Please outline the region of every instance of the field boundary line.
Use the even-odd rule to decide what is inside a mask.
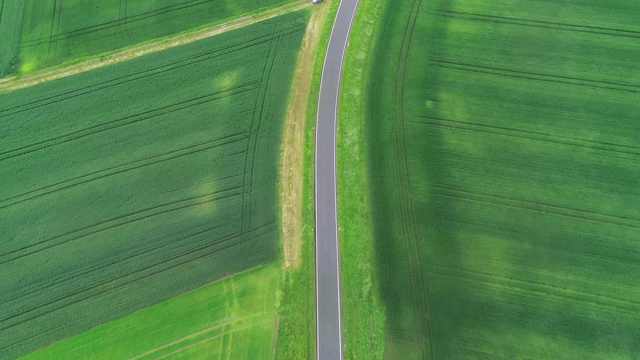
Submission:
[[[182,337],[163,344],[147,351],[134,357],[130,358],[130,360],[136,360],[148,355],[152,354],[166,348],[197,336],[205,333],[219,328],[231,323],[235,322],[238,318],[231,317],[213,325]]]
[[[109,65],[118,63],[142,56],[207,38],[269,19],[311,6],[311,2],[306,0],[297,0],[291,3],[256,14],[240,17],[226,22],[188,33],[184,33],[176,36],[155,41],[123,50],[96,58],[69,66],[20,77],[12,76],[0,80],[0,93],[12,91],[77,74]]]

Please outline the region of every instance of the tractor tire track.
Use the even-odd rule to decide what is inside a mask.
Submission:
[[[18,248],[2,254],[0,254],[1,258],[47,244],[74,234],[81,233],[80,235],[73,236],[65,240],[44,246],[26,253],[21,254],[5,260],[0,261],[0,265],[15,261],[40,252],[105,231],[161,215],[209,203],[239,196],[241,193],[241,186],[231,188],[195,197],[188,198],[158,205],[131,213],[113,218],[77,229]],[[195,200],[199,200],[217,195],[221,196],[199,202],[182,205],[182,203],[187,203]],[[135,216],[147,212],[151,213],[137,217]],[[176,207],[171,207],[174,205],[180,205]],[[105,227],[99,227],[103,225],[108,225]],[[159,211],[152,212],[154,209]],[[91,230],[88,232],[84,231]],[[231,194],[226,193],[231,192]]]
[[[101,282],[73,292],[57,299],[49,301],[3,319],[0,328],[0,333],[10,329],[58,311],[81,302],[114,292],[116,290],[131,284],[158,274],[179,268],[202,259],[225,251],[243,243],[234,243],[218,249],[202,254],[198,254],[193,258],[188,258],[188,256],[204,250],[208,250],[217,246],[246,235],[260,228],[231,236],[226,237],[212,244],[206,244],[194,249],[179,254],[154,264],[149,265],[136,271],[130,273],[119,275],[118,277]],[[28,319],[23,319],[9,325],[5,324],[8,321],[26,315],[40,309],[60,302],[71,298],[77,295],[81,295],[89,291],[135,274],[158,267],[182,258],[186,258],[185,261],[152,271],[137,278],[123,282],[110,288],[106,291],[86,295],[70,303],[60,305],[33,316]],[[275,230],[275,223],[264,226],[265,227],[271,226]]]
[[[0,205],[0,210],[34,199],[83,184],[143,168],[183,157],[218,148],[222,146],[229,145],[247,139],[246,135],[240,133],[213,140],[204,142],[164,153],[151,156],[93,172],[35,189],[29,191],[0,201],[0,204],[12,200],[16,200],[7,204]]]
[[[82,129],[27,145],[12,149],[0,152],[0,162],[13,158],[45,149],[108,131],[149,120],[172,113],[207,103],[207,102],[245,93],[255,90],[256,82],[244,84],[232,89],[205,95],[158,108],[131,115],[105,123],[95,125]]]
[[[601,213],[588,210],[574,208],[542,202],[507,197],[459,189],[443,185],[438,184],[432,186],[436,191],[436,195],[451,198],[474,202],[491,204],[541,213],[560,216],[574,219],[632,228],[640,228],[640,219]],[[475,196],[475,198],[468,197]]]
[[[86,87],[65,92],[47,97],[40,98],[37,100],[21,104],[0,109],[0,116],[6,116],[18,114],[26,111],[30,111],[41,107],[48,106],[82,95],[89,94],[98,90],[105,89],[124,84],[134,81],[161,74],[188,66],[195,65],[213,59],[217,57],[231,54],[273,40],[273,35],[265,35],[240,44],[236,44],[232,45],[173,63],[154,67],[138,72],[96,83]]]
[[[538,73],[500,68],[454,62],[437,59],[428,60],[436,67],[467,72],[498,76],[528,80],[542,81],[567,85],[581,86],[609,90],[633,93],[640,93],[640,85],[627,84],[615,82],[584,79],[573,77]]]
[[[594,26],[582,25],[545,21],[491,15],[434,9],[432,10],[441,17],[455,18],[473,21],[494,23],[532,27],[549,29],[594,34],[599,35],[634,38],[640,38],[640,31],[610,28]]]
[[[527,130],[506,127],[473,122],[464,121],[428,116],[415,116],[419,121],[409,121],[416,124],[422,124],[436,127],[477,132],[543,142],[569,146],[581,147],[589,149],[636,156],[640,156],[640,147],[631,145],[626,145],[600,141],[565,137],[538,132]]]

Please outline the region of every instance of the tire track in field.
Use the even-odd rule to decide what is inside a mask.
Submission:
[[[187,31],[174,36],[157,38],[149,43],[139,44],[119,50],[104,53],[102,57],[92,56],[90,60],[82,61],[69,66],[54,68],[44,71],[37,71],[32,74],[23,76],[19,79],[12,76],[0,79],[0,93],[9,92],[77,74],[109,65],[118,63],[138,57],[211,37],[215,35],[267,20],[271,18],[311,6],[310,2],[303,0],[298,0],[275,8],[245,16],[237,17],[225,22],[208,26],[199,30]],[[297,24],[292,24],[292,30],[298,29]]]
[[[445,276],[457,279],[487,284],[504,288],[509,289],[514,292],[518,291],[541,295],[543,298],[549,296],[590,304],[623,312],[632,314],[637,317],[639,316],[640,302],[635,301],[628,299],[571,289],[549,284],[506,276],[498,275],[486,272],[457,268],[444,265],[432,264],[434,267],[444,269],[444,273],[433,271],[433,273],[441,276]],[[499,279],[505,282],[510,282],[514,285],[503,284],[487,279],[481,279],[480,277]],[[467,276],[462,276],[450,273],[452,272],[458,272],[467,274]],[[577,295],[583,295],[583,298]]]
[[[472,21],[494,23],[532,27],[586,33],[600,35],[633,38],[640,38],[640,31],[629,30],[585,25],[581,25],[565,23],[546,21],[518,18],[490,15],[464,12],[433,9],[436,14],[443,17],[454,18]]]
[[[501,68],[462,63],[431,58],[429,62],[436,67],[461,71],[513,78],[548,82],[569,85],[580,86],[625,92],[634,93],[640,93],[640,85],[629,84],[598,80],[585,79],[574,77],[539,73]]]
[[[49,37],[48,37],[46,42],[42,43],[48,45],[48,51],[47,60],[50,56],[51,50],[51,45],[55,26],[56,18],[57,4],[57,0],[54,0],[53,5],[52,13],[52,17]]]
[[[495,205],[547,214],[560,216],[569,218],[632,228],[640,228],[640,219],[629,217],[603,213],[595,211],[581,209],[539,201],[528,200],[496,195],[461,189],[440,184],[435,184],[431,187],[436,190],[436,195],[466,201],[491,204]]]
[[[210,150],[223,146],[232,144],[247,138],[245,134],[239,133],[212,140],[203,142],[185,147],[121,164],[82,175],[51,184],[0,200],[0,210],[34,199],[83,184],[117,175],[149,166]],[[10,202],[7,204],[1,204],[6,202]]]
[[[550,244],[545,244],[544,249],[550,252],[563,255],[576,256],[584,259],[587,261],[603,260],[611,262],[626,262],[628,263],[637,262],[637,257],[640,253],[637,251],[626,251],[626,254],[634,255],[633,257],[629,257],[614,255],[609,255],[598,252],[593,252],[591,247],[584,247],[584,246],[577,248],[578,252],[574,249],[565,248],[556,246],[557,244],[553,243],[551,247]],[[448,223],[450,226],[455,227],[460,225],[478,227],[478,222],[462,219],[441,219],[442,223]],[[508,232],[511,235],[517,236],[519,228],[515,225],[517,229],[507,226],[496,227],[500,230]]]
[[[222,327],[235,322],[239,319],[233,316],[219,322],[214,325],[197,331],[177,339],[171,341],[156,347],[134,357],[128,360],[136,360],[146,356],[157,352],[166,348],[177,344],[184,341],[211,331],[216,330]]]
[[[52,287],[59,287],[67,283],[72,283],[75,278],[87,276],[88,275],[131,260],[142,258],[135,261],[141,261],[144,257],[156,251],[160,251],[169,246],[173,246],[191,238],[199,236],[209,232],[218,230],[229,224],[218,224],[214,226],[183,237],[176,238],[173,242],[166,242],[159,245],[155,243],[148,247],[144,248],[138,248],[128,251],[126,256],[115,261],[111,259],[101,259],[78,271],[65,273],[63,277],[58,277],[47,283],[44,283],[37,286],[30,284],[21,288],[22,292],[12,297],[4,298],[0,305],[6,305],[10,303],[33,295]],[[28,285],[32,285],[30,288]]]
[[[640,156],[640,147],[636,146],[619,144],[609,142],[593,140],[573,138],[560,136],[533,131],[507,127],[480,123],[449,119],[429,116],[415,115],[414,117],[421,120],[410,120],[412,123],[444,128],[490,134],[551,143],[555,144],[579,147],[596,150],[636,156]]]
[[[64,0],[60,0],[58,13],[56,30],[55,31],[56,35],[56,39],[54,41],[54,55],[57,54],[58,48],[59,39],[57,37],[60,33],[60,25],[62,21],[61,16],[62,16],[63,6]],[[52,44],[48,45],[51,46],[51,45]]]
[[[0,25],[2,24],[4,8],[4,0],[0,0]]]
[[[226,251],[243,243],[233,243],[218,249],[214,249],[219,245],[226,243],[261,229],[271,227],[275,231],[276,227],[275,221],[260,228],[253,229],[249,231],[225,237],[212,244],[206,244],[171,257],[160,262],[146,266],[145,267],[129,273],[120,275],[118,277],[96,283],[54,300],[49,301],[3,319],[0,322],[0,333],[42,317],[61,310],[70,306],[108,294],[131,284],[168,271],[176,269],[211,256]],[[77,296],[78,295],[86,295],[66,304],[61,304],[29,318],[20,320],[11,324],[6,324],[7,321],[15,319],[36,311],[44,307],[48,307]],[[115,285],[111,283],[148,270],[153,270],[134,279],[130,279]],[[105,290],[91,294],[84,294],[92,290],[98,289],[100,287],[105,287]],[[163,268],[161,266],[179,259],[183,261]],[[190,258],[189,255],[196,255]],[[113,286],[107,287],[110,283]],[[7,345],[0,350],[7,348]],[[207,252],[203,250],[212,250]],[[159,269],[153,269],[159,267]]]
[[[267,59],[264,64],[260,78],[260,84],[258,94],[253,109],[249,131],[249,138],[246,144],[244,168],[242,181],[243,185],[242,202],[243,206],[242,215],[242,231],[246,230],[247,225],[245,219],[251,218],[252,206],[252,183],[258,135],[262,118],[266,95],[267,95],[269,82],[275,61],[275,57],[278,47],[283,35],[283,31],[281,27],[269,44],[269,48],[267,52]],[[247,175],[250,169],[250,174]]]
[[[413,191],[411,181],[411,174],[408,160],[408,156],[406,136],[407,132],[406,127],[406,121],[404,107],[404,103],[406,84],[406,80],[408,65],[408,61],[416,26],[423,0],[419,0],[413,18],[413,23],[409,35],[406,53],[404,59],[404,67],[402,76],[400,104],[401,114],[403,151],[404,165],[406,173],[406,177],[408,193],[408,197],[407,201],[409,204],[413,233],[414,242],[419,266],[418,271],[420,278],[419,284],[422,291],[422,305],[425,311],[427,330],[431,359],[435,359],[433,339],[429,307],[429,301],[427,287],[428,285],[424,278],[423,263],[421,252],[419,235],[415,211]]]
[[[258,92],[253,108],[250,125],[248,131],[248,138],[246,143],[244,164],[242,178],[243,189],[242,194],[242,207],[241,230],[245,232],[245,224],[246,202],[247,202],[246,195],[246,190],[249,185],[247,183],[247,173],[249,158],[249,153],[252,140],[255,141],[256,137],[252,136],[254,132],[254,128],[256,120],[256,110],[261,99],[265,95],[262,95],[264,87],[266,69],[268,65],[271,55],[274,41],[273,39],[269,42],[269,46],[267,52],[267,59],[264,63],[262,71],[260,76]],[[252,155],[251,163],[253,161],[254,154]]]
[[[99,90],[125,84],[134,81],[161,74],[188,66],[195,65],[215,58],[221,56],[227,55],[259,45],[271,41],[274,37],[272,33],[268,35],[261,36],[242,43],[223,47],[200,55],[182,60],[172,63],[149,68],[137,73],[133,73],[93,84],[79,89],[76,89],[18,105],[7,107],[0,109],[0,117],[13,115],[58,103],[81,95],[85,95]],[[295,29],[288,32],[287,34],[292,34]]]
[[[424,295],[424,284],[418,284],[418,276],[416,272],[416,262],[418,267],[418,272],[421,272],[422,264],[418,255],[414,253],[415,238],[416,234],[413,235],[414,241],[411,241],[412,237],[411,231],[412,227],[409,223],[413,217],[407,204],[407,197],[411,198],[410,190],[407,183],[405,190],[405,176],[407,180],[410,175],[405,161],[407,156],[405,131],[404,126],[404,111],[403,107],[404,85],[406,73],[407,61],[410,49],[410,40],[413,30],[413,26],[409,31],[412,18],[417,13],[416,6],[420,6],[421,1],[413,0],[407,21],[404,28],[400,50],[397,62],[393,93],[394,105],[394,130],[398,178],[400,189],[400,198],[407,248],[411,273],[412,290],[420,341],[420,347],[423,358],[425,355],[423,320],[420,309],[420,301],[418,293],[420,287],[421,291]],[[419,253],[420,249],[416,245],[415,252]],[[428,333],[430,339],[430,333],[428,321],[427,320]],[[430,350],[433,351],[430,344]]]
[[[6,151],[0,152],[0,162],[13,158],[49,148],[55,146],[123,127],[130,125],[135,124],[169,114],[180,111],[212,101],[249,92],[256,89],[257,82],[252,82],[244,84],[232,89],[220,91],[156,108],[108,122],[95,125],[58,136],[26,145]]]
[[[157,216],[217,201],[236,197],[241,194],[242,188],[239,186],[210,193],[199,196],[187,198],[166,203],[143,209],[124,215],[119,216],[61,234],[0,254],[0,259],[11,255],[15,255],[8,259],[0,260],[0,266],[49,249],[99,233],[136,222],[148,219]],[[53,242],[61,239],[65,239],[58,242]],[[202,200],[197,203],[196,200]]]
[[[191,7],[205,4],[212,1],[210,0],[191,0],[181,4],[177,4],[135,15],[126,20],[119,19],[91,26],[70,31],[63,34],[59,34],[55,37],[32,39],[22,42],[22,48],[32,47],[45,44],[53,39],[57,40],[62,37],[67,38],[71,38],[85,35],[113,28],[122,25],[125,21],[134,22],[145,20],[161,15],[185,9]]]

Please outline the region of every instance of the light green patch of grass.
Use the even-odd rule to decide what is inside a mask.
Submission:
[[[23,357],[24,360],[75,359],[155,359],[159,357],[174,359],[269,359],[272,351],[276,310],[276,293],[279,283],[279,265],[271,264],[250,270],[199,288],[136,312],[61,341]]]

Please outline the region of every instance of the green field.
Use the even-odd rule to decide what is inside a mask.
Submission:
[[[221,277],[276,259],[279,252],[279,214],[277,196],[277,173],[282,123],[294,65],[308,14],[302,10],[198,42],[0,96],[0,214],[1,222],[0,242],[0,353],[10,358],[177,295]]]
[[[388,1],[380,20],[366,87],[364,122],[367,147],[367,166],[378,282],[386,314],[386,359],[480,359],[632,359],[640,353],[640,290],[637,279],[640,272],[640,145],[640,91],[639,2],[619,0],[517,0],[509,1],[470,0]]]
[[[24,360],[75,359],[156,359],[161,357],[168,359],[266,359],[271,357],[274,338],[276,291],[278,287],[278,266],[271,265],[256,269],[210,284],[92,329],[25,356]]]
[[[143,0],[130,1],[122,0],[25,0],[24,5],[24,15],[21,29],[20,60],[19,72],[26,73],[41,68],[74,61],[150,40],[167,36],[205,25],[219,23],[226,19],[248,14],[261,8],[270,7],[288,0],[265,0],[261,1],[243,0]],[[24,3],[14,0],[3,0],[9,3]]]
[[[20,0],[0,0],[0,78],[17,70],[18,62],[18,56],[20,45],[20,32],[24,2]]]

